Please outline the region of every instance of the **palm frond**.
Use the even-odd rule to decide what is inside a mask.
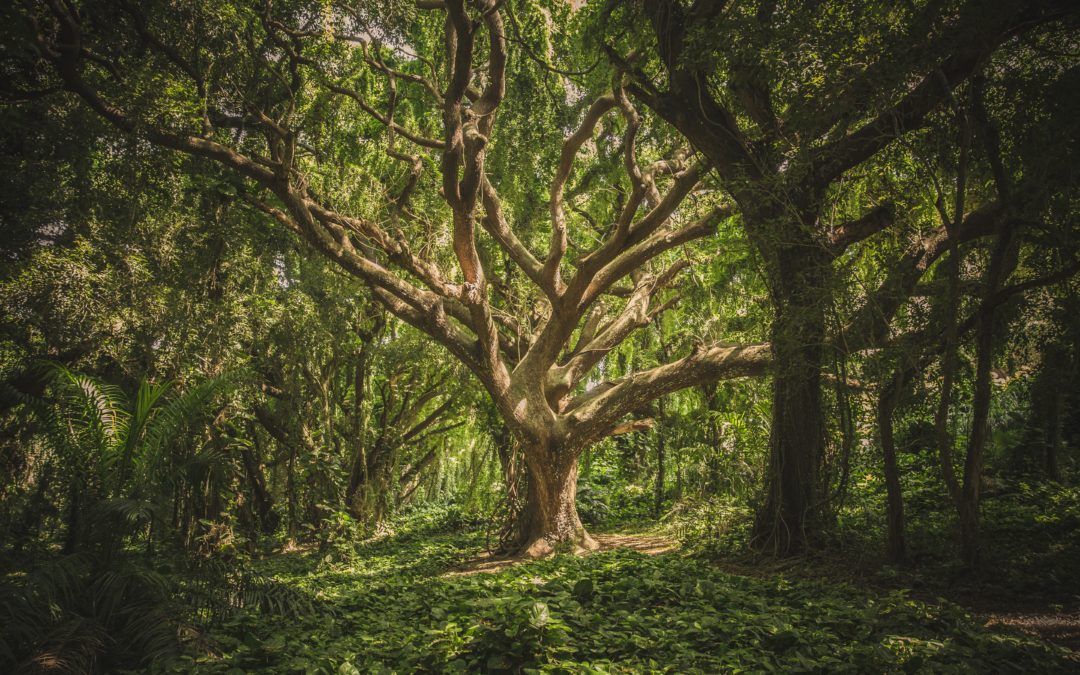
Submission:
[[[130,421],[124,441],[123,454],[118,475],[118,482],[122,485],[130,474],[132,463],[137,452],[145,429],[157,412],[155,407],[162,398],[174,385],[171,381],[156,385],[144,379],[140,384],[136,395]]]
[[[240,611],[251,611],[265,614],[289,617],[300,617],[322,612],[332,613],[324,603],[318,603],[306,593],[268,577],[248,570],[244,570],[222,560],[210,558],[196,561],[187,572],[188,580],[180,596],[192,610],[194,623],[205,625],[220,622]]]
[[[152,416],[147,419],[143,433],[141,456],[145,474],[163,476],[167,457],[165,451],[175,445],[178,438],[186,437],[184,432],[199,424],[206,423],[210,405],[216,397],[234,387],[238,378],[238,373],[228,373],[219,377],[206,380],[177,396],[172,397],[157,407]]]
[[[126,410],[125,397],[119,387],[99,381],[92,377],[76,373],[57,364],[53,369],[53,383],[59,389],[60,399],[69,407],[69,420],[75,427],[100,436],[103,445],[114,446],[124,442],[127,436],[130,417]]]
[[[87,672],[140,669],[156,658],[176,653],[178,647],[175,617],[182,613],[172,600],[175,594],[172,584],[163,576],[121,560],[107,561],[77,554],[46,563],[36,569],[19,585],[9,584],[0,589],[0,672]]]

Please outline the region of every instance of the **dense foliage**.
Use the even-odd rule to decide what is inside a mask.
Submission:
[[[1080,9],[1068,0],[868,2],[482,0],[223,2],[195,0],[32,0],[0,8],[0,671],[401,672],[1066,671],[1076,654],[986,621],[1016,612],[1071,629],[1039,635],[1080,648],[1080,496],[1080,235],[1075,157],[1080,145]],[[618,527],[677,550],[652,557],[613,548]],[[457,575],[480,552],[539,559],[481,574]]]
[[[773,573],[752,577],[726,573],[700,559],[672,553],[651,557],[633,550],[617,550],[580,558],[565,556],[489,573],[473,573],[454,564],[477,550],[477,537],[445,534],[455,524],[438,508],[399,521],[397,536],[360,546],[358,559],[348,563],[299,555],[265,562],[267,572],[316,598],[327,612],[301,621],[237,615],[208,634],[212,653],[171,663],[164,670],[211,672],[403,672],[657,672],[949,672],[1068,672],[1074,668],[1067,651],[1002,629],[988,630],[956,606],[914,600],[906,590],[871,593],[841,581],[811,581]]]

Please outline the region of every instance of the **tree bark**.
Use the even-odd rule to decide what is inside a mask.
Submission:
[[[890,562],[900,563],[906,560],[905,525],[903,499],[896,459],[896,451],[893,428],[893,415],[903,388],[904,372],[897,371],[892,382],[881,392],[878,402],[877,413],[881,444],[884,457],[884,468],[887,497],[887,557]]]
[[[1031,409],[1025,441],[1017,451],[1018,455],[1014,461],[1016,468],[1027,471],[1035,468],[1031,465],[1036,461],[1040,463],[1047,479],[1061,483],[1062,477],[1058,455],[1063,438],[1066,396],[1069,386],[1071,360],[1068,348],[1060,342],[1053,342],[1044,348],[1040,367],[1032,386],[1031,399]]]
[[[772,397],[773,406],[770,439],[770,453],[766,501],[755,522],[752,544],[755,548],[783,556],[799,554],[814,542],[820,523],[820,506],[817,491],[819,467],[824,446],[825,426],[821,392],[821,372],[824,338],[824,311],[820,296],[828,270],[810,255],[802,253],[784,256],[775,275],[777,307],[772,330],[772,349],[775,366]]]
[[[358,491],[367,478],[367,449],[365,443],[367,424],[364,406],[367,392],[367,378],[370,359],[370,353],[374,338],[381,330],[384,325],[381,314],[377,314],[375,328],[369,331],[356,331],[361,341],[361,345],[356,356],[353,373],[353,432],[355,444],[348,485],[345,497],[346,507],[353,516],[360,517],[362,509],[359,500]]]
[[[526,503],[521,515],[519,539],[519,554],[534,558],[543,557],[553,552],[560,546],[567,546],[574,552],[598,549],[598,544],[586,531],[579,518],[576,506],[578,452],[563,448],[557,449],[536,447],[525,449],[525,460],[528,467],[528,483]]]
[[[257,433],[253,424],[248,423],[248,432],[255,445],[255,451],[248,447],[241,446],[241,459],[250,488],[253,502],[260,529],[265,534],[271,534],[276,530],[279,519],[274,509],[274,500],[266,485],[265,478],[260,465],[262,454]]]
[[[944,196],[939,193],[937,207],[944,226],[948,234],[948,283],[945,316],[946,323],[945,342],[945,351],[942,358],[942,377],[941,396],[935,418],[935,429],[939,450],[939,458],[943,479],[952,498],[960,509],[961,489],[953,471],[952,448],[953,440],[948,428],[948,421],[954,379],[956,374],[958,353],[958,319],[960,306],[961,258],[958,239],[964,213],[968,155],[971,138],[971,126],[966,114],[958,110],[958,117],[961,128],[960,150],[955,190],[953,215],[950,219],[944,204]]]
[[[980,563],[979,542],[979,507],[983,457],[986,441],[989,434],[989,409],[992,395],[990,374],[993,356],[993,312],[987,312],[980,317],[976,341],[977,348],[975,380],[972,407],[972,424],[964,467],[964,478],[958,508],[962,562],[970,569],[976,568]]]
[[[665,462],[666,458],[665,447],[665,436],[662,428],[657,437],[657,467],[655,483],[654,508],[654,517],[659,518],[663,510],[663,506],[665,490]]]
[[[964,467],[964,481],[958,506],[962,560],[969,569],[979,565],[979,506],[983,459],[986,443],[989,436],[989,412],[992,396],[991,368],[993,361],[994,331],[995,314],[990,304],[1005,280],[1011,275],[1018,262],[1015,230],[1006,230],[1001,233],[992,253],[986,276],[986,284],[984,302],[991,307],[980,314],[977,326],[976,341],[976,366],[972,408],[972,424]]]

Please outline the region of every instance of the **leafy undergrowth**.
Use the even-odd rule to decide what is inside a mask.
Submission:
[[[239,613],[208,634],[202,651],[159,665],[157,670],[218,673],[261,672],[333,673],[382,672],[515,672],[530,671],[580,673],[671,672],[1063,672],[1076,669],[1064,650],[1006,630],[984,628],[955,606],[926,604],[897,593],[877,595],[842,584],[791,580],[779,576],[754,578],[727,573],[700,559],[675,553],[651,556],[627,550],[608,551],[581,558],[565,556],[513,566],[495,573],[458,576],[445,573],[480,549],[479,535],[447,534],[437,536],[388,538],[362,547],[354,560],[336,563],[318,555],[280,555],[262,562],[259,570],[315,597],[327,611],[298,619]]]
[[[997,478],[990,481],[981,506],[981,565],[973,571],[959,562],[955,513],[935,476],[911,474],[905,476],[905,503],[910,520],[907,532],[908,560],[900,565],[885,561],[883,516],[871,507],[884,501],[883,486],[866,479],[860,486],[864,489],[846,509],[822,546],[807,556],[790,560],[775,560],[749,552],[746,546],[754,513],[737,499],[720,497],[683,503],[666,518],[666,532],[682,541],[684,548],[708,558],[729,572],[767,578],[780,573],[800,579],[827,579],[857,586],[870,593],[885,594],[893,590],[908,589],[912,597],[932,600],[943,597],[973,612],[981,621],[1006,624],[1080,652],[1080,577],[1075,571],[1080,555],[1080,488],[1051,483],[1034,484]]]
[[[982,499],[980,533],[982,543],[980,568],[972,573],[959,563],[955,516],[936,485],[918,486],[908,497],[909,514],[915,523],[908,530],[909,565],[895,567],[881,564],[885,535],[879,518],[872,522],[848,521],[841,529],[842,540],[833,542],[834,555],[823,563],[836,569],[859,570],[881,585],[911,587],[958,600],[963,604],[981,608],[1028,606],[1070,612],[1080,611],[1080,575],[1076,574],[1076,561],[1080,559],[1080,488],[1049,484],[1038,485],[997,481],[994,491]],[[812,566],[814,574],[822,572],[819,566]]]

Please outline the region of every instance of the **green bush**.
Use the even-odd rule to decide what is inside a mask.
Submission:
[[[173,587],[165,577],[125,561],[108,561],[85,555],[73,555],[51,561],[35,569],[25,577],[4,583],[0,588],[0,672],[72,672],[87,673],[138,668],[178,652],[177,619],[183,612],[173,600]]]
[[[607,488],[587,483],[583,483],[578,486],[576,503],[580,519],[586,525],[597,525],[606,521],[612,513],[608,503],[609,494]]]
[[[745,549],[753,519],[753,512],[744,502],[732,496],[716,496],[681,501],[675,505],[663,519],[666,529],[688,549],[714,555],[737,552]]]

